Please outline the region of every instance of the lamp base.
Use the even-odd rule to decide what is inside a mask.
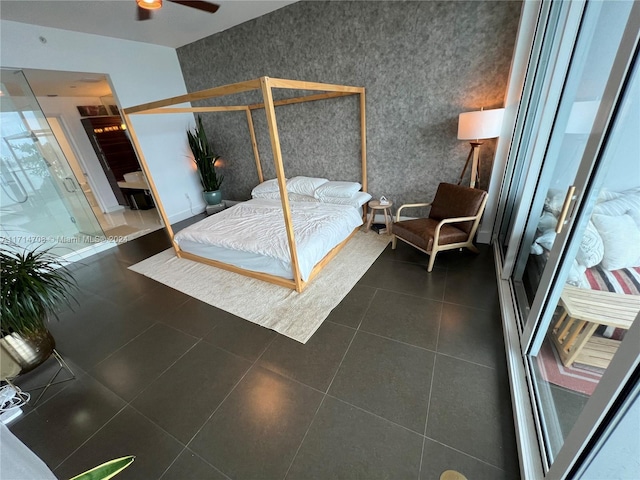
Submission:
[[[463,169],[459,178],[458,185],[461,184],[465,174],[470,162],[471,162],[471,170],[470,187],[475,188],[476,183],[480,181],[479,166],[479,150],[483,142],[476,141],[471,143],[470,141],[471,149],[467,158]]]

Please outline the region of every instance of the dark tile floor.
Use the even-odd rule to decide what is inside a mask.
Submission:
[[[26,407],[24,415],[10,425],[10,429],[64,479],[109,459],[133,453],[137,460],[117,478],[137,479],[437,479],[444,470],[456,469],[472,480],[519,478],[516,446],[493,261],[488,246],[477,256],[464,252],[441,253],[431,274],[425,271],[428,257],[401,244],[395,252],[388,248],[305,345],[210,306],[131,271],[127,267],[170,246],[164,232],[158,231],[92,257],[73,269],[81,288],[78,307],[61,313],[60,320],[50,325],[60,350],[77,374],[77,379],[52,387],[35,409]],[[26,390],[54,367],[49,362],[19,381]]]

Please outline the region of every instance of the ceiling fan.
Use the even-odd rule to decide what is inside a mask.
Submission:
[[[150,19],[152,10],[156,10],[162,8],[162,0],[136,0],[137,6],[137,20],[141,21]],[[219,9],[219,5],[208,1],[201,1],[167,0],[168,2],[179,4],[193,8],[209,13],[214,13]]]

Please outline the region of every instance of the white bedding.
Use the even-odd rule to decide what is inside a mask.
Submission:
[[[289,279],[293,278],[290,256],[281,203],[279,200],[263,199],[253,199],[234,206],[186,228],[177,233],[174,238],[182,250],[212,259],[218,260],[251,270],[279,275]],[[362,218],[357,209],[351,206],[301,202],[290,202],[290,207],[300,271],[302,279],[306,281],[314,267],[329,251],[348,237],[358,226],[362,225]]]

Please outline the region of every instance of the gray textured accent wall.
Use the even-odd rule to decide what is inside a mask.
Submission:
[[[264,76],[361,86],[366,88],[369,192],[375,197],[386,195],[397,204],[430,200],[441,181],[456,182],[469,150],[468,142],[457,140],[457,119],[460,112],[502,107],[522,3],[509,1],[331,2],[303,1],[178,49],[178,56],[189,92]],[[289,178],[296,175],[321,176],[336,180],[359,180],[359,98],[353,96],[276,108],[286,174]],[[204,114],[203,120],[216,150],[224,159],[225,183],[222,188],[226,199],[246,199],[258,181],[244,112]],[[264,110],[254,110],[253,115],[265,178],[274,178],[274,172]],[[486,141],[481,152],[481,188],[487,186],[496,141]],[[259,92],[252,92],[201,104],[240,104],[262,101]],[[275,91],[276,99],[294,96],[291,91]]]

